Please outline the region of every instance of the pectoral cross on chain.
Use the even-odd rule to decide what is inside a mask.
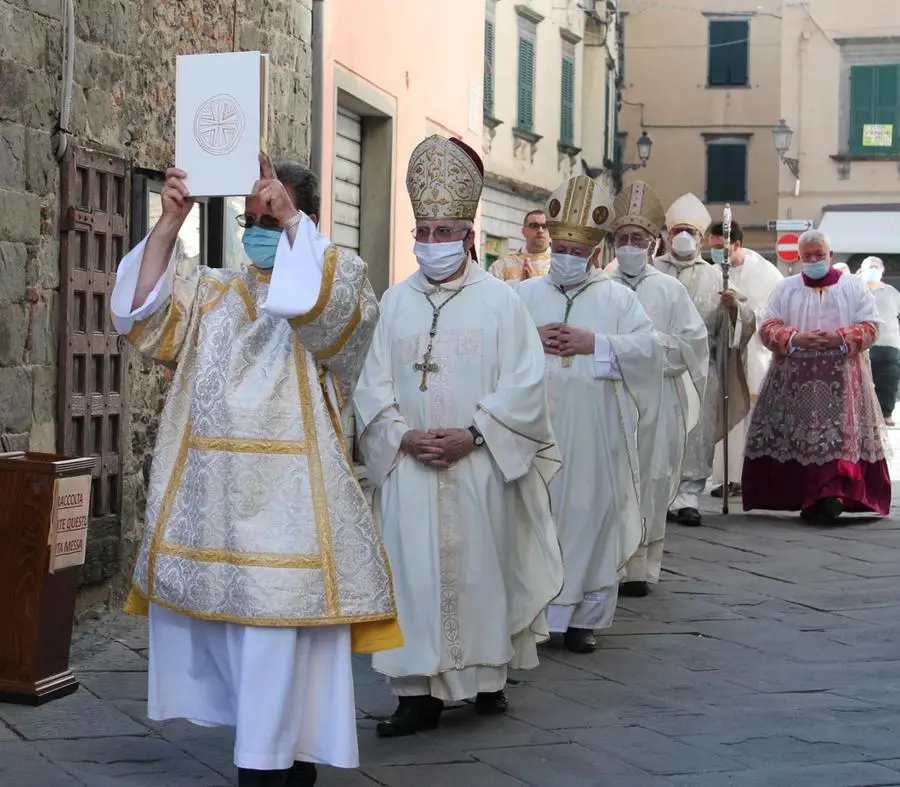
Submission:
[[[429,333],[429,340],[427,348],[421,361],[413,364],[413,370],[422,373],[422,378],[419,389],[424,392],[428,390],[427,380],[428,374],[434,374],[438,372],[439,368],[438,364],[433,361],[433,344],[437,331],[437,325],[442,309],[454,298],[461,293],[464,287],[461,288],[449,296],[440,306],[436,306],[432,300],[430,294],[424,295],[433,309],[432,321]]]
[[[429,349],[425,354],[421,362],[417,362],[413,366],[414,371],[422,372],[422,380],[419,387],[421,391],[427,391],[427,375],[430,373],[437,373],[439,370],[439,366],[431,360],[430,346]]]

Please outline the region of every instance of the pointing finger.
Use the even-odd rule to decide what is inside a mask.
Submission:
[[[275,174],[271,164],[271,162],[267,154],[261,151],[259,155],[260,171],[260,177],[264,180],[270,180],[275,178]]]

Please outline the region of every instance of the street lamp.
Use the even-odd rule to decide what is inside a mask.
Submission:
[[[639,159],[639,163],[623,163],[620,171],[624,172],[641,169],[646,166],[651,154],[653,143],[645,129],[636,142],[637,151]]]
[[[787,167],[791,173],[795,178],[799,178],[799,160],[795,158],[787,157],[786,154],[790,149],[794,132],[786,123],[783,117],[776,126],[772,129],[774,146],[781,160]]]

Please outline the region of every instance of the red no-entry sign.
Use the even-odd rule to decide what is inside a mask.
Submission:
[[[795,233],[785,233],[778,238],[776,246],[776,252],[779,259],[787,263],[795,263],[799,258],[799,236]]]

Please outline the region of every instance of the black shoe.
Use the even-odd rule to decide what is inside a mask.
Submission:
[[[737,497],[741,496],[742,492],[741,484],[732,482],[729,482],[729,497]],[[712,490],[710,494],[715,498],[722,498],[723,488],[724,485],[719,485]]]
[[[376,728],[377,737],[388,738],[393,738],[411,735],[419,731],[437,728],[443,707],[443,701],[427,695],[399,697],[398,707],[390,718],[379,723]]]
[[[487,693],[478,693],[475,700],[476,712],[480,715],[497,715],[506,713],[509,708],[509,702],[504,690]]]
[[[699,511],[694,508],[682,508],[677,513],[677,520],[680,525],[691,527],[697,527],[702,526],[702,518]]]
[[[300,761],[296,761],[289,772],[286,787],[314,787],[317,780],[317,769],[314,763]]]
[[[255,770],[238,768],[238,787],[288,787],[288,779],[292,769],[278,770]]]
[[[627,597],[646,597],[650,592],[650,587],[648,582],[644,581],[628,581],[620,584],[619,589],[619,595]]]
[[[564,635],[564,643],[566,648],[571,652],[579,654],[585,654],[594,652],[596,648],[596,641],[593,630],[588,629],[576,628],[569,628]]]
[[[818,525],[825,525],[834,524],[844,511],[843,503],[840,498],[832,497],[818,501],[811,506],[801,511],[801,518],[808,523]]]

